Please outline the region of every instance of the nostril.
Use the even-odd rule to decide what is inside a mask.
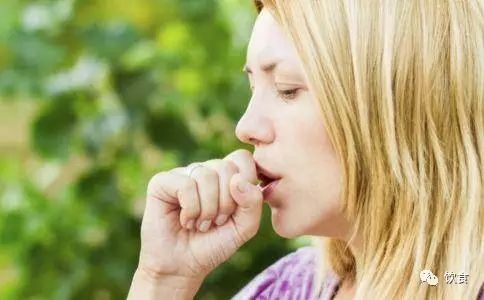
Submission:
[[[259,139],[253,138],[252,137],[248,139],[248,143],[256,147],[258,147],[260,143],[258,140]]]

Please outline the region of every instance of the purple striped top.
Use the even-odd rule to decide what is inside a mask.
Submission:
[[[315,247],[307,246],[299,249],[281,258],[258,275],[252,280],[231,299],[242,300],[253,299],[257,300],[280,299],[311,299],[330,300],[336,292],[339,286],[339,279],[334,272],[328,272],[325,276],[324,283],[319,294],[316,290],[319,288],[314,284],[316,273],[316,257],[319,250]]]
[[[331,270],[326,273],[320,291],[316,291],[320,288],[314,284],[316,275],[318,248],[311,246],[305,246],[281,258],[255,277],[232,298],[234,300],[245,300],[249,299],[254,300],[285,299],[294,299],[329,300],[333,298],[339,288],[340,280],[338,276]],[[482,287],[477,298],[479,300],[484,300],[483,288]]]

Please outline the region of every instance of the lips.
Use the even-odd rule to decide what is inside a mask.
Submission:
[[[264,168],[260,165],[256,163],[256,167],[257,175],[258,179],[261,181],[260,185],[261,187],[265,187],[266,186],[272,182],[277,180],[281,178],[282,177],[270,172],[266,169]]]

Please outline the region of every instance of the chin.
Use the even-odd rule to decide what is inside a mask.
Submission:
[[[273,223],[273,228],[277,235],[278,235],[284,238],[291,239],[301,236],[302,235],[298,233],[293,230],[286,230],[286,228],[275,227]]]
[[[275,232],[280,236],[284,238],[290,239],[305,235],[305,234],[300,222],[295,222],[283,217],[280,212],[277,211],[277,209],[271,209],[272,212],[271,217],[272,226]]]

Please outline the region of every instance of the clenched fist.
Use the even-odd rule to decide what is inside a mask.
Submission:
[[[240,247],[257,233],[261,219],[263,196],[259,187],[255,185],[258,181],[255,162],[250,152],[246,150],[237,150],[222,159],[216,159],[177,168],[157,174],[149,181],[145,209],[141,227],[141,248],[138,269],[154,277],[168,276],[185,280],[201,279],[226,260]]]

